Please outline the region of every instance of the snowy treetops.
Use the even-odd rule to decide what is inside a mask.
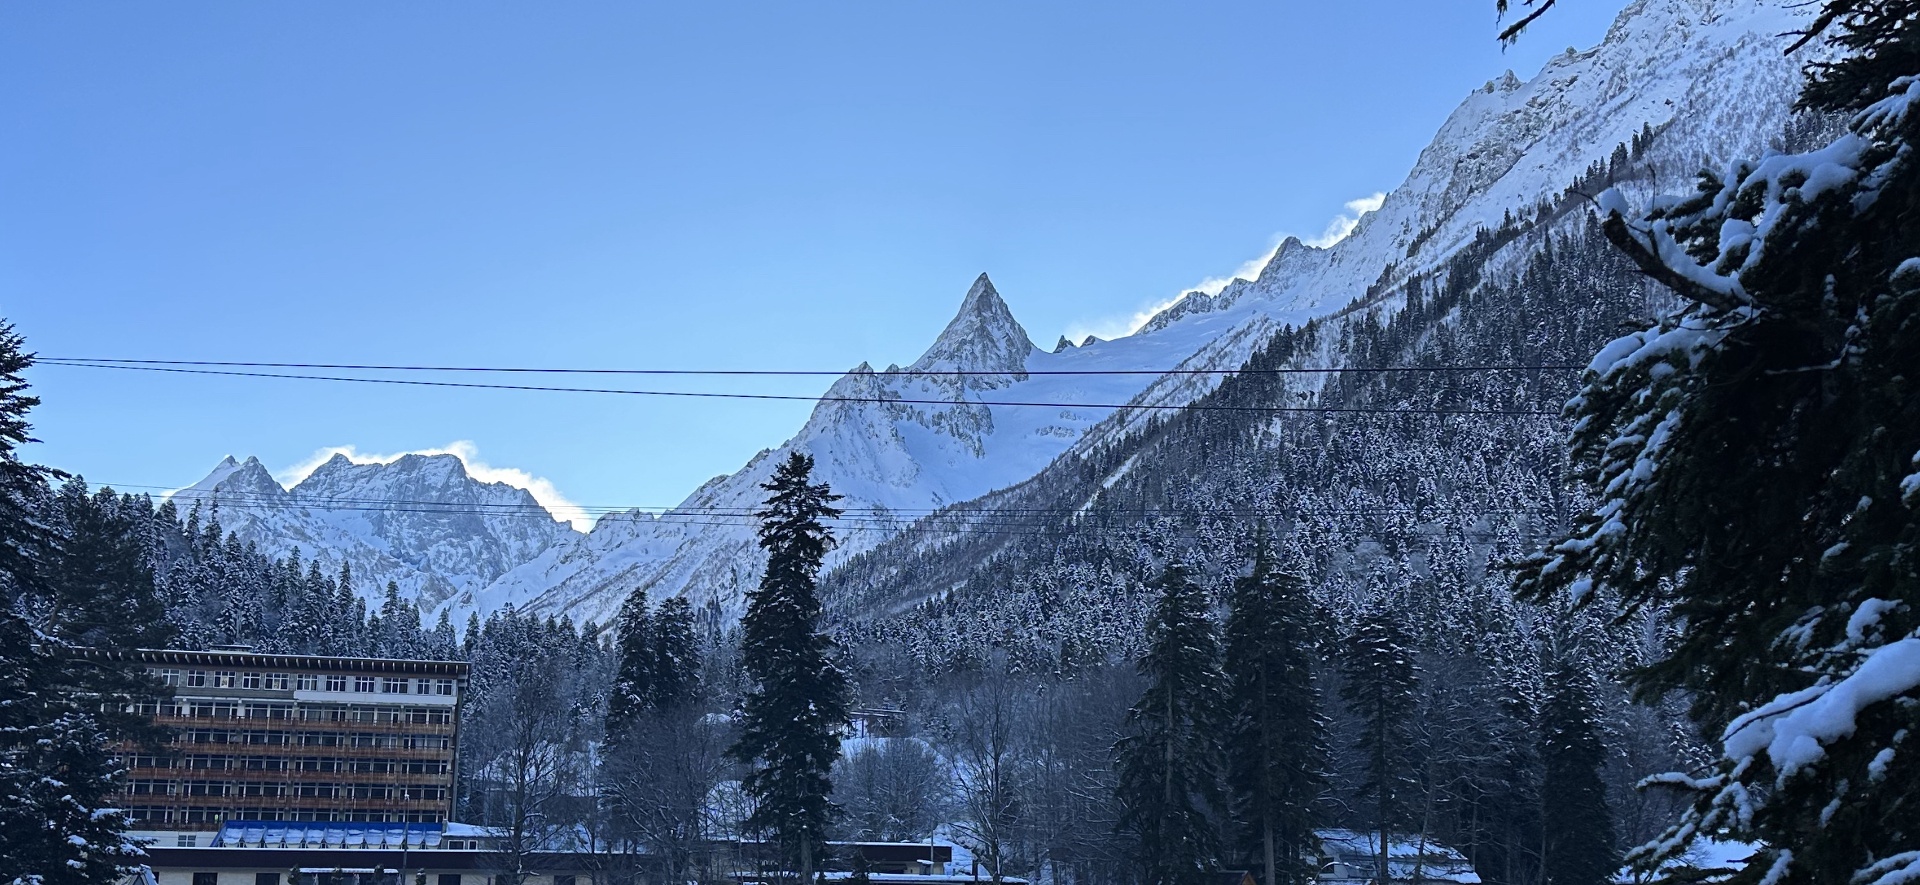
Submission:
[[[1920,33],[1920,3],[1829,2],[1820,22],[1839,26],[1836,42],[1858,53],[1842,65],[1818,65],[1804,102],[1817,110],[1856,109],[1845,132],[1820,149],[1733,163],[1685,199],[1659,198],[1637,218],[1617,191],[1596,198],[1608,237],[1648,275],[1682,298],[1681,305],[1651,327],[1615,340],[1595,357],[1569,407],[1582,474],[1598,500],[1565,537],[1523,565],[1526,585],[1536,597],[1559,593],[1579,603],[1616,595],[1628,611],[1666,609],[1681,625],[1667,657],[1639,674],[1642,689],[1690,691],[1697,719],[1721,734],[1721,757],[1710,773],[1657,778],[1654,783],[1696,790],[1700,798],[1676,829],[1635,856],[1649,867],[1675,855],[1697,836],[1731,835],[1767,845],[1740,878],[1758,883],[1813,882],[1890,885],[1920,880],[1920,761],[1906,744],[1920,720],[1920,541],[1916,522],[1920,405],[1909,380],[1920,376],[1920,173],[1914,157],[1920,122],[1912,107],[1920,86],[1911,56],[1886,49],[1891,32],[1907,45]],[[1821,85],[1840,69],[1855,87],[1867,71],[1880,74],[1881,93],[1868,103]]]

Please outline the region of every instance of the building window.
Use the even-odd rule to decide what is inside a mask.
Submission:
[[[354,679],[354,691],[364,693],[372,693],[375,689],[375,678],[371,676],[356,676]]]
[[[328,675],[326,681],[326,690],[332,692],[344,692],[348,690],[347,685],[347,677],[343,675]]]
[[[218,885],[218,876],[217,872],[196,872],[192,874],[192,885]]]
[[[314,674],[299,674],[297,678],[297,690],[302,691],[314,691],[318,689],[318,677]]]
[[[289,683],[289,675],[284,673],[271,673],[266,675],[265,682],[265,688],[271,690],[282,691],[287,690]]]
[[[444,696],[450,696],[454,694],[455,682],[451,679],[438,679],[435,685],[435,693]]]
[[[191,670],[186,672],[186,685],[190,687],[205,687],[207,684],[207,674],[205,671]]]
[[[271,872],[255,873],[255,885],[280,885],[280,874]]]
[[[403,678],[382,677],[381,682],[381,692],[386,693],[409,693],[410,680]]]
[[[162,669],[154,671],[162,683],[168,686],[176,686],[180,684],[180,671],[176,669]]]
[[[236,671],[214,671],[213,687],[218,688],[234,688],[236,684]]]
[[[250,690],[260,690],[263,686],[263,674],[256,672],[247,672],[242,675],[241,687]]]

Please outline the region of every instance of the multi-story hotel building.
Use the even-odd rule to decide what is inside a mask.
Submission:
[[[129,749],[124,794],[116,801],[134,818],[135,836],[165,847],[208,846],[225,821],[443,823],[452,807],[459,702],[468,670],[466,663],[260,654],[234,649],[214,651],[146,650],[102,654],[136,661],[173,689],[174,697],[140,708],[173,733],[164,753]]]

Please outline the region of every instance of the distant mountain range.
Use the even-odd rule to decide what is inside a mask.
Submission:
[[[388,464],[354,464],[339,456],[287,490],[254,460],[227,460],[188,493],[221,504],[222,525],[267,548],[351,563],[365,594],[393,581],[425,606],[487,612],[505,605],[605,622],[628,592],[683,596],[736,615],[761,566],[749,516],[774,465],[790,450],[809,453],[848,511],[830,567],[874,549],[936,511],[1023,483],[1061,459],[1081,459],[1142,431],[1164,408],[1184,406],[1215,389],[1224,376],[1212,373],[1082,375],[1053,373],[1101,370],[1238,369],[1280,331],[1362,305],[1400,309],[1394,297],[1409,278],[1431,278],[1487,230],[1555,204],[1567,188],[1645,133],[1660,133],[1645,163],[1672,176],[1661,189],[1676,190],[1701,161],[1756,153],[1785,127],[1799,82],[1799,59],[1785,58],[1779,35],[1794,28],[1800,12],[1757,0],[1638,0],[1627,7],[1598,47],[1555,57],[1530,81],[1506,73],[1465,98],[1422,153],[1405,181],[1345,239],[1323,250],[1289,238],[1252,280],[1236,279],[1216,294],[1189,293],[1127,338],[1037,348],[984,273],[969,287],[954,319],[914,365],[877,370],[862,363],[834,383],[799,432],[730,475],[709,480],[671,511],[612,513],[583,535],[545,513],[526,491],[473,480],[454,456],[408,456]],[[1302,364],[1337,367],[1347,357],[1330,337]],[[892,400],[877,404],[835,398]]]
[[[362,596],[377,597],[389,581],[428,608],[490,584],[506,572],[577,536],[567,523],[555,519],[527,491],[501,483],[486,483],[472,478],[457,455],[407,455],[389,463],[357,464],[337,454],[290,488],[283,487],[257,459],[224,458],[205,479],[174,494],[178,507],[201,506],[204,518],[217,516],[223,528],[279,557],[300,549],[304,558],[320,560],[331,571],[348,564]]]

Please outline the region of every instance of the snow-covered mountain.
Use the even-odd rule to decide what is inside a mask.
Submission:
[[[391,580],[405,595],[430,608],[455,594],[485,586],[510,569],[577,535],[566,522],[558,521],[524,489],[474,479],[456,455],[407,455],[387,463],[356,463],[338,453],[291,488],[283,487],[255,457],[240,461],[228,456],[205,479],[172,495],[177,507],[201,506],[204,518],[218,517],[222,528],[274,555],[284,556],[297,549],[330,571],[349,564],[361,596],[377,597]]]
[[[1118,404],[1128,402],[1153,376],[1051,374],[1173,365],[1193,352],[1190,340],[1170,335],[1117,347],[1113,341],[1051,353],[1036,348],[984,273],[970,286],[954,319],[915,364],[877,371],[864,363],[833,383],[801,432],[778,448],[760,453],[740,472],[710,481],[672,510],[657,514],[634,512],[603,517],[588,535],[512,570],[484,590],[456,597],[455,604],[489,610],[508,604],[544,611],[568,611],[578,620],[606,620],[627,592],[640,587],[655,595],[690,594],[736,612],[743,592],[758,578],[759,559],[748,515],[764,497],[761,485],[788,451],[808,452],[816,461],[815,476],[832,484],[846,512],[834,561],[871,546],[930,510],[974,498],[1036,473],[1113,410],[1103,406],[1018,407],[1007,402]]]
[[[1139,430],[1150,416],[1191,403],[1218,385],[1221,375],[1169,369],[1235,370],[1279,330],[1365,302],[1393,310],[1398,282],[1442,267],[1483,230],[1554,204],[1574,181],[1645,131],[1659,131],[1658,146],[1644,157],[1665,190],[1680,188],[1702,161],[1756,153],[1781,132],[1798,87],[1800,60],[1782,56],[1783,38],[1805,13],[1771,0],[1634,0],[1597,47],[1558,55],[1528,81],[1507,72],[1464,98],[1403,180],[1345,239],[1325,249],[1288,239],[1252,280],[1236,279],[1216,294],[1190,292],[1126,338],[1037,348],[984,274],[969,287],[953,320],[911,367],[877,370],[863,363],[833,383],[800,432],[730,475],[714,478],[670,511],[611,514],[582,536],[553,519],[525,491],[472,480],[455,456],[409,457],[385,465],[359,465],[338,457],[287,490],[254,461],[227,461],[187,493],[222,499],[222,524],[277,554],[298,548],[333,565],[348,561],[368,594],[392,580],[425,603],[485,612],[507,605],[605,622],[628,592],[688,596],[735,614],[761,567],[750,518],[775,463],[796,449],[816,458],[816,475],[845,497],[832,566],[873,548],[928,513],[1021,483],[1061,457],[1080,457]],[[460,504],[459,512],[433,512],[432,504]],[[1310,364],[1335,364],[1331,350]],[[1138,374],[1078,375],[1116,369]]]
[[[1137,428],[1153,409],[1113,409],[1116,404],[1167,407],[1189,403],[1219,382],[1216,374],[1086,376],[1056,373],[1090,370],[1233,369],[1280,328],[1331,313],[1420,271],[1433,269],[1510,213],[1528,213],[1552,201],[1594,164],[1647,129],[1661,130],[1660,153],[1647,158],[1680,181],[1709,158],[1753,154],[1781,131],[1798,86],[1798,60],[1782,57],[1782,35],[1804,14],[1765,0],[1637,0],[1624,9],[1600,46],[1555,57],[1530,81],[1508,72],[1465,98],[1403,181],[1345,240],[1323,250],[1289,239],[1253,280],[1235,280],[1217,294],[1189,293],[1131,336],[1077,347],[1063,340],[1050,352],[1035,347],[984,274],[970,287],[954,320],[913,367],[875,371],[864,363],[833,384],[800,433],[777,448],[763,452],[737,473],[709,481],[671,512],[610,515],[578,541],[553,547],[485,587],[456,596],[453,606],[489,610],[507,604],[604,621],[632,589],[660,596],[686,594],[736,613],[760,566],[748,518],[775,463],[793,449],[814,455],[817,475],[846,497],[840,547],[830,564],[877,545],[922,514],[1018,483],[1074,448],[1084,451]],[[924,373],[954,370],[986,373],[960,376]],[[847,398],[894,400],[881,404],[840,401]],[[1066,407],[1007,403],[1074,403]]]

